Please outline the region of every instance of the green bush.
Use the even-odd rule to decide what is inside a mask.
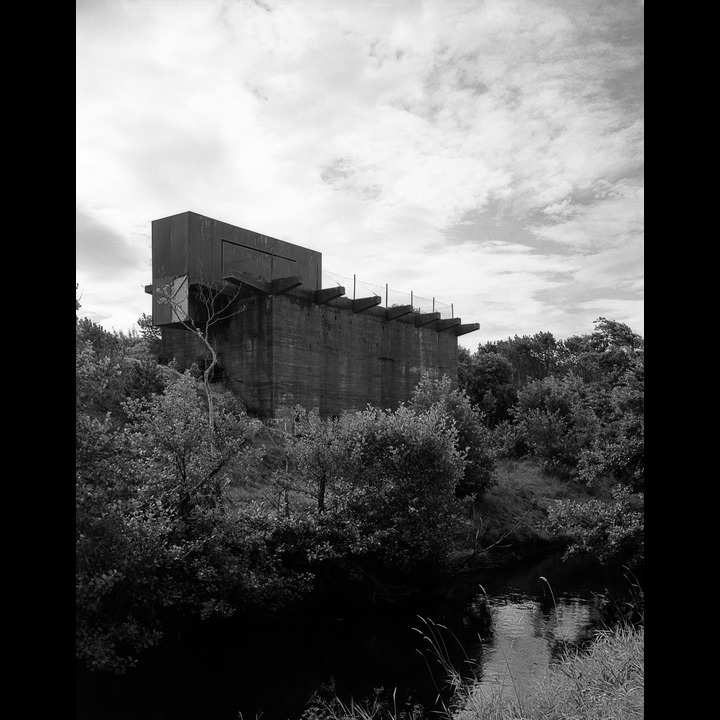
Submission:
[[[431,379],[428,373],[424,373],[415,389],[408,407],[418,411],[425,411],[435,408],[454,426],[457,432],[456,448],[463,454],[465,463],[462,478],[456,486],[456,495],[461,498],[471,496],[477,499],[481,497],[486,490],[496,484],[496,458],[493,446],[492,433],[486,426],[484,414],[472,405],[466,393],[461,390],[453,390],[449,376],[444,376],[440,379]]]

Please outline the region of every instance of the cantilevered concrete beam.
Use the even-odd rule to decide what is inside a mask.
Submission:
[[[152,295],[153,291],[153,286],[151,283],[150,285],[146,285],[144,288],[145,293],[150,294]]]
[[[323,304],[338,297],[345,295],[345,288],[341,286],[336,287],[316,290],[314,293],[314,302],[317,304]]]
[[[476,322],[476,323],[461,324],[461,325],[455,327],[454,331],[457,336],[461,335],[478,330],[480,329],[480,324]]]
[[[224,276],[223,280],[238,286],[244,286],[252,292],[258,292],[267,295],[277,295],[285,293],[302,284],[302,279],[299,275],[277,278],[271,281],[267,281],[261,278],[242,272]]]
[[[362,312],[370,308],[378,305],[382,302],[382,298],[376,295],[371,297],[357,299],[352,301],[352,311],[355,313]]]
[[[436,331],[441,332],[460,325],[462,320],[459,318],[451,318],[449,319],[444,319],[440,320],[433,326]]]
[[[277,295],[282,294],[302,285],[302,278],[298,275],[290,276],[274,279],[272,282],[272,294]]]
[[[404,305],[402,306],[398,306],[387,308],[386,313],[386,319],[391,320],[407,315],[413,311],[413,305]]]
[[[239,273],[241,272],[223,277],[223,280],[239,286],[244,286],[253,291],[268,295],[272,295],[272,285],[271,283],[260,278],[246,273]]]
[[[231,299],[238,297],[238,287],[235,285],[231,285],[226,282],[220,282],[213,280],[204,280],[197,283],[193,283],[189,286],[191,290],[197,290],[198,288],[202,288],[207,291],[208,290],[212,293],[221,294]]]
[[[441,316],[441,312],[434,312],[432,313],[425,313],[417,314],[415,321],[415,326],[418,327],[423,326],[435,321],[439,320]]]

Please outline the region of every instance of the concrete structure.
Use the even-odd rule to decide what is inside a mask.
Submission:
[[[203,326],[209,305],[218,319],[209,329],[218,350],[220,366],[215,378],[240,398],[250,413],[267,420],[292,417],[295,404],[319,412],[322,417],[338,415],[344,410],[362,410],[368,405],[393,409],[409,398],[424,371],[437,378],[445,374],[457,383],[457,335],[479,329],[479,323],[463,324],[459,318],[441,318],[439,313],[419,313],[412,306],[382,307],[382,297],[348,298],[343,287],[322,288],[322,253],[189,212],[152,222],[152,283],[145,290],[153,295],[153,323],[162,329],[161,362],[175,359],[182,370],[196,362],[202,368],[207,356],[203,345],[187,327],[188,320]]]

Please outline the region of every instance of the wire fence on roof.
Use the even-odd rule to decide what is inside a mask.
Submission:
[[[412,291],[408,292],[400,291],[391,288],[387,285],[381,286],[361,280],[357,276],[349,277],[329,271],[322,270],[323,279],[328,281],[327,286],[341,286],[345,288],[345,294],[352,299],[371,296],[380,296],[382,300],[381,304],[387,308],[399,306],[411,306],[415,312],[424,313],[440,313],[440,319],[450,319],[454,317],[454,311],[453,304],[442,302],[433,297],[424,297],[417,295]]]

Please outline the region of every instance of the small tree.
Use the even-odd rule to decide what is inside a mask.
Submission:
[[[158,489],[170,504],[178,508],[182,517],[187,517],[194,507],[214,507],[222,497],[224,488],[233,479],[245,472],[248,459],[256,460],[257,452],[248,453],[249,442],[261,428],[260,421],[251,419],[233,405],[234,399],[224,395],[215,408],[216,416],[213,425],[207,424],[207,411],[192,379],[188,373],[169,383],[163,395],[155,395],[148,399],[130,400],[126,403],[130,423],[125,428],[126,443],[133,456],[137,458],[134,464],[134,474]]]
[[[590,401],[593,389],[571,374],[562,378],[550,377],[529,383],[519,391],[517,403],[512,410],[519,439],[525,442],[533,454],[546,468],[554,470],[574,470],[577,466],[582,451],[590,445],[598,427],[598,421]]]
[[[449,376],[432,380],[426,371],[414,391],[409,407],[418,412],[428,411],[435,408],[457,429],[457,448],[464,456],[464,467],[462,480],[455,486],[458,497],[474,496],[478,498],[489,488],[497,482],[495,457],[492,447],[491,434],[486,425],[484,414],[472,405],[466,393],[462,390],[453,390]]]
[[[119,429],[84,412],[84,402],[78,402],[76,433],[76,655],[91,668],[124,671],[144,649],[158,643],[170,624],[182,617],[226,617],[243,603],[271,601],[302,583],[286,577],[279,559],[265,547],[269,529],[262,516],[227,504],[223,490],[231,480],[239,481],[251,474],[259,454],[250,444],[260,424],[224,402],[218,405],[216,422],[211,429],[205,418],[207,411],[196,384],[187,374],[170,384],[165,393],[127,402],[128,425]],[[83,386],[93,382],[93,377],[84,371]]]
[[[148,355],[156,360],[159,358],[161,341],[161,329],[153,324],[151,315],[143,313],[137,320],[137,324],[140,329],[140,333],[145,342]]]
[[[316,412],[309,412],[303,408],[295,407],[297,420],[293,436],[287,442],[286,449],[290,479],[285,485],[286,489],[310,499],[315,510],[319,513],[335,510],[344,494],[342,486],[350,480],[352,467],[348,462],[350,455],[346,439],[341,431],[339,419],[322,420]]]
[[[322,420],[312,414],[302,416],[298,433],[288,446],[290,484],[298,494],[312,499],[318,521],[331,542],[347,553],[374,557],[383,567],[406,572],[425,562],[441,562],[449,551],[465,510],[455,491],[463,476],[464,456],[457,448],[457,430],[438,405],[422,412],[402,405],[396,412],[368,407],[365,411],[345,414],[336,420]]]
[[[590,446],[581,453],[578,476],[590,486],[598,480],[605,478],[613,480],[628,487],[635,492],[642,492],[644,488],[644,363],[641,355],[634,364],[611,390],[603,393],[602,412],[599,417],[600,427]]]
[[[189,290],[188,298],[192,304],[192,310],[189,316],[185,312],[185,296],[176,294],[171,283],[157,288],[158,303],[169,306],[173,320],[194,334],[200,341],[206,350],[210,358],[202,372],[202,376],[208,408],[208,418],[211,428],[215,422],[214,401],[210,386],[212,377],[218,362],[218,346],[215,334],[215,327],[247,309],[246,305],[239,303],[242,287],[224,282],[206,281],[202,279]]]
[[[472,404],[482,411],[487,426],[493,428],[500,423],[509,419],[509,411],[517,399],[517,391],[513,384],[513,366],[509,359],[497,351],[492,345],[488,349],[480,347],[476,353],[471,355],[468,351],[462,348],[458,355],[458,385],[467,395]]]

